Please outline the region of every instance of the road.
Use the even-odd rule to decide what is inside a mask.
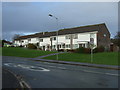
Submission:
[[[105,69],[101,68],[96,68],[81,66],[68,65],[62,64],[51,63],[45,62],[33,61],[26,58],[22,58],[14,57],[3,56],[3,68],[8,69],[14,73],[21,76],[24,81],[32,88],[118,88],[118,70]]]
[[[3,90],[5,88],[15,88],[17,90],[18,88],[22,88],[21,87],[18,80],[17,79],[12,73],[4,69],[2,71],[2,76],[3,74],[2,79],[2,86]]]

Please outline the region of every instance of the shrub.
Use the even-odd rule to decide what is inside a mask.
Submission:
[[[98,52],[104,52],[105,50],[106,49],[102,46],[101,46],[99,47],[98,48]]]
[[[85,53],[85,48],[83,47],[81,47],[77,49],[74,51],[77,53]]]
[[[105,50],[106,49],[102,46],[96,48],[92,51],[95,53],[100,52],[104,52]]]
[[[29,49],[38,49],[36,48],[38,47],[33,44],[28,44],[27,47]]]
[[[89,48],[84,48],[84,53],[91,53],[91,49]]]
[[[42,48],[37,48],[40,50],[42,50]]]
[[[68,49],[67,52],[75,52],[75,50],[73,49]]]
[[[25,47],[21,45],[19,46],[17,47]]]
[[[98,48],[94,48],[96,49],[93,49],[93,53],[97,53],[98,52]]]
[[[89,48],[79,47],[81,48],[76,49],[75,52],[76,53],[91,53],[91,49]],[[98,47],[94,49],[93,48],[93,53],[102,52],[106,51],[104,50],[106,49],[102,46]]]

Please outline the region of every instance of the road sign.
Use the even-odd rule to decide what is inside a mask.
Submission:
[[[94,44],[94,38],[90,38],[90,44]]]

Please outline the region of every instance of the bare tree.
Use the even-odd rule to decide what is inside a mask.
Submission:
[[[13,41],[21,36],[19,34],[15,34],[12,39]]]
[[[120,47],[120,30],[115,37],[113,38],[115,39],[111,39],[111,43],[112,42],[118,46]]]

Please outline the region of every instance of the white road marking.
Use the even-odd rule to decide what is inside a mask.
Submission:
[[[48,68],[49,67],[52,67],[62,69],[68,69],[64,67],[53,66],[47,65]],[[41,66],[47,66],[43,65]],[[37,65],[38,65],[38,64],[37,63]]]
[[[118,74],[106,73],[104,73],[109,75],[120,76]]]
[[[98,72],[85,70],[83,70],[81,71],[93,73],[103,74],[115,76],[120,76],[118,74],[106,73]]]
[[[4,65],[12,67],[18,67],[30,70],[35,71],[51,71],[42,67],[33,66],[29,65],[19,64],[17,65],[13,63],[5,63]]]
[[[78,70],[82,71],[92,73],[102,74],[115,76],[120,76],[118,74],[108,73],[99,72],[86,70],[82,69],[83,70],[79,69],[77,70],[80,71]],[[63,67],[53,66],[47,65],[48,66],[46,67],[52,67],[62,69],[66,69],[67,71],[67,68]],[[47,66],[46,65],[45,65],[41,65],[43,66]],[[38,64],[37,63],[37,65],[38,65]]]
[[[12,64],[12,63],[5,63],[4,65],[6,65],[6,66],[11,66],[12,67],[13,66],[13,67],[21,67],[21,68],[25,68],[25,69],[32,70],[32,71],[50,71],[51,70],[45,69],[46,68],[40,67],[40,66],[30,66],[30,65],[18,64],[18,65]],[[84,72],[89,72],[89,73],[97,73],[97,74],[112,75],[112,76],[120,76],[118,74],[113,74],[113,73],[103,73],[103,72],[89,71],[89,70],[80,70],[80,69],[78,69],[78,72],[79,70],[81,71],[84,71]],[[47,65],[47,67],[54,67],[54,68],[65,69],[67,70],[67,68],[64,67],[50,66],[50,65]],[[37,68],[42,70],[37,70],[37,69],[36,70],[34,68]],[[46,65],[42,65],[42,66],[46,66]],[[38,64],[35,64],[38,65]],[[32,69],[33,68],[33,69]]]

